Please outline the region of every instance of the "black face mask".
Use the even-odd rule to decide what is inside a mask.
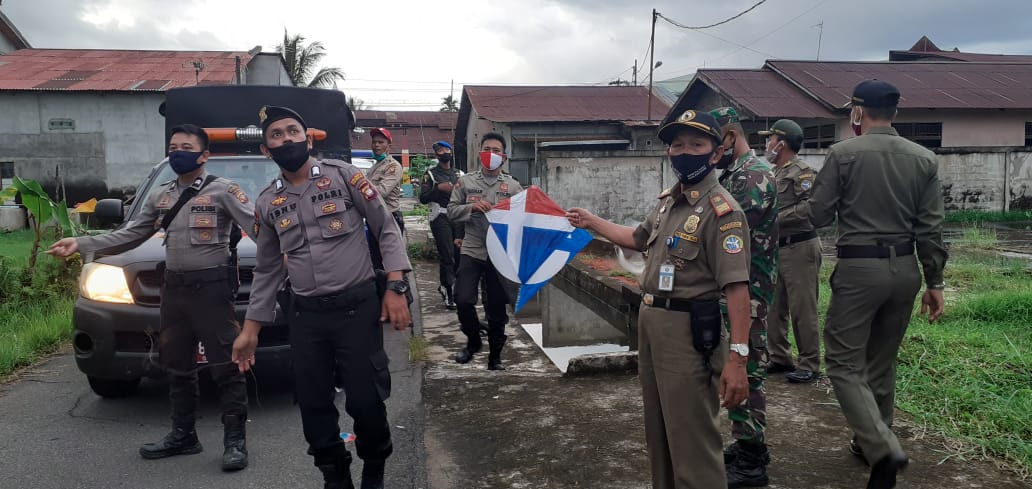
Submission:
[[[273,160],[284,170],[291,173],[295,172],[302,167],[309,157],[309,152],[307,140],[300,142],[287,142],[278,147],[272,148],[268,148]]]
[[[673,170],[682,184],[687,186],[696,184],[701,181],[712,171],[713,167],[709,164],[712,154],[698,155],[682,154],[670,157]]]
[[[735,146],[737,141],[733,138],[732,141],[727,147],[727,151],[722,154],[721,158],[716,165],[716,168],[722,169],[726,169],[731,166],[734,159],[733,155]]]
[[[441,163],[447,163],[451,162],[452,158],[452,154],[448,153],[444,153],[446,154],[441,154],[437,156],[438,161]]]

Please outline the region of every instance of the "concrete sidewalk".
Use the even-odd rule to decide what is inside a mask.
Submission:
[[[426,415],[425,443],[430,487],[437,489],[502,488],[648,488],[650,479],[644,439],[640,385],[635,375],[609,375],[565,378],[514,319],[506,330],[510,337],[503,356],[507,371],[486,371],[486,353],[478,354],[470,364],[458,365],[451,358],[464,344],[455,312],[446,310],[437,291],[438,271],[436,263],[416,262],[415,281],[420,291],[423,335],[428,344],[423,393]],[[811,385],[791,385],[778,375],[768,380],[768,439],[771,449],[770,488],[819,489],[864,488],[870,469],[846,450],[851,435],[826,379]],[[977,487],[1015,489],[1032,487],[1029,483],[987,461],[967,461],[951,441],[913,425],[901,412],[895,428],[912,462],[896,487],[918,489]],[[410,240],[426,239],[425,225],[410,227]],[[725,417],[723,429],[729,435],[730,429]],[[527,317],[527,323],[541,320]]]

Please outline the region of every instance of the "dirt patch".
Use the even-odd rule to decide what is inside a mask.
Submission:
[[[599,272],[604,275],[611,277],[626,285],[637,287],[638,283],[629,272],[627,272],[622,268],[614,257],[605,257],[594,255],[578,255],[576,259],[581,263]]]

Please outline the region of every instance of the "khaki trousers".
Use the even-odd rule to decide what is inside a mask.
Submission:
[[[882,259],[840,259],[830,280],[832,295],[824,332],[827,373],[848,423],[854,431],[868,461],[872,464],[893,453],[902,453],[902,447],[892,431],[897,354],[912,314],[916,295],[920,289],[921,279],[915,255]]]
[[[726,360],[728,349],[726,333],[711,358],[712,373],[705,368],[702,355],[693,348],[689,314],[650,307],[642,304],[639,313],[639,376],[642,387],[644,404],[644,418],[653,489],[711,489],[727,487],[719,425],[719,378]]]
[[[768,319],[768,349],[770,362],[785,365],[796,364],[800,369],[816,372],[820,372],[820,338],[818,316],[818,275],[821,263],[821,248],[820,239],[815,239],[789,244],[779,249],[779,272],[774,301]],[[798,363],[794,362],[788,337],[789,324],[790,320],[793,327],[795,341],[799,354]]]

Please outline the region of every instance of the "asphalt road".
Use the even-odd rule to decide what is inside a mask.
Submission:
[[[0,488],[68,489],[73,488],[267,488],[322,487],[321,473],[314,467],[302,434],[299,412],[292,402],[291,384],[281,376],[260,374],[250,384],[248,435],[250,466],[239,473],[223,473],[220,468],[222,449],[222,429],[215,392],[203,392],[197,430],[205,451],[196,455],[178,456],[160,460],[143,460],[138,453],[139,445],[161,439],[170,429],[166,382],[144,381],[136,397],[110,401],[93,394],[69,351],[56,354],[20,375],[17,380],[0,386]],[[421,403],[422,368],[408,361],[409,332],[401,332],[385,330],[385,341],[391,361],[393,388],[388,407],[395,449],[388,462],[386,488],[427,489],[423,441],[423,409]],[[342,429],[350,432],[351,421],[343,411],[343,394],[338,395]],[[351,470],[357,484],[362,463],[357,459]]]

